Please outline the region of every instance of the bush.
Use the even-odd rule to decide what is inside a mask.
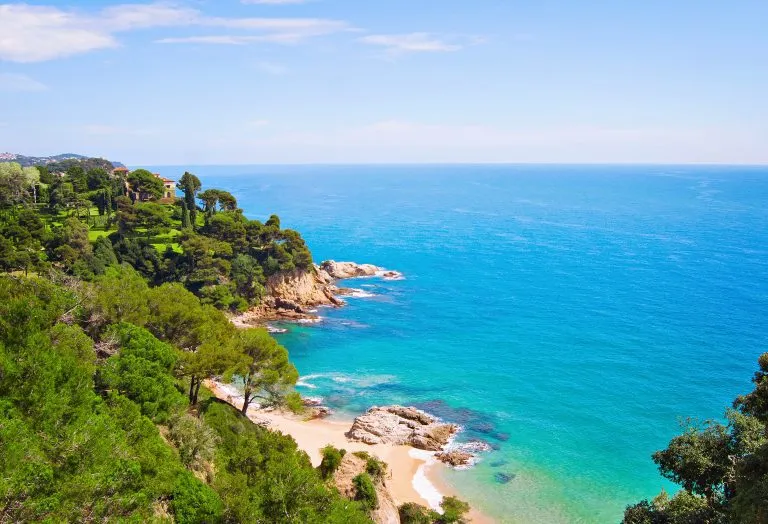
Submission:
[[[320,474],[325,479],[329,479],[339,467],[346,452],[344,449],[338,449],[331,445],[328,445],[321,450],[322,456],[322,461],[319,467]]]
[[[443,524],[459,523],[466,522],[464,518],[470,508],[469,504],[451,496],[452,497],[444,497],[441,503],[443,513],[436,522]]]
[[[378,498],[373,481],[368,473],[362,473],[353,478],[353,485],[356,491],[355,500],[359,501],[367,510],[372,510],[378,508]]]
[[[195,478],[192,474],[185,472],[178,476],[173,492],[172,506],[176,522],[183,524],[212,523],[220,521],[223,513],[223,503],[215,491]]]
[[[414,503],[407,503],[399,506],[399,515],[401,524],[432,524],[441,516],[433,511],[421,505]]]
[[[202,470],[205,463],[213,461],[217,445],[220,439],[214,431],[200,419],[188,414],[174,416],[170,421],[169,432],[170,438],[178,450],[181,461],[187,467],[196,470]]]

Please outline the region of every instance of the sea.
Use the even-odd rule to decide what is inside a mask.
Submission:
[[[473,469],[446,472],[444,480],[475,508],[502,523],[617,523],[627,505],[676,487],[661,477],[651,458],[691,419],[720,419],[735,396],[749,391],[758,356],[768,347],[768,168],[736,166],[592,165],[331,165],[325,166],[240,166],[154,167],[165,176],[178,178],[186,168],[197,174],[206,186],[230,190],[250,218],[264,221],[275,212],[285,227],[301,231],[317,261],[328,259],[369,263],[404,273],[404,280],[356,279],[344,284],[361,290],[344,309],[319,309],[323,321],[314,325],[287,325],[288,332],[279,336],[301,374],[298,389],[304,395],[320,397],[342,417],[350,418],[372,406],[397,403],[416,406],[464,427],[460,440],[482,440],[493,447]]]

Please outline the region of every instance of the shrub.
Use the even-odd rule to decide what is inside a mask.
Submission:
[[[169,437],[177,448],[182,463],[189,468],[198,470],[202,469],[205,463],[213,461],[217,445],[220,439],[214,431],[200,419],[188,414],[171,417],[169,428]]]
[[[319,467],[321,476],[325,479],[329,479],[339,467],[346,452],[347,451],[338,449],[331,445],[328,445],[321,450],[322,456],[322,461]]]
[[[470,507],[467,503],[462,501],[455,497],[449,496],[451,497],[444,497],[441,503],[443,513],[437,521],[440,524],[460,523],[465,522],[465,514],[469,511]]]
[[[372,510],[378,507],[378,498],[373,481],[368,473],[362,473],[353,478],[353,484],[356,493],[355,500],[359,501],[367,510]]]
[[[223,513],[223,504],[217,493],[212,489],[198,480],[191,473],[183,472],[177,479],[173,492],[172,508],[174,512],[176,522],[181,524],[212,523],[220,521]]]
[[[431,524],[437,520],[440,516],[435,512],[421,505],[414,503],[407,503],[399,506],[399,516],[402,524]]]

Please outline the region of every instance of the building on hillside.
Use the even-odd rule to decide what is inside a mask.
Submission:
[[[153,173],[154,177],[158,178],[163,183],[163,192],[159,202],[164,203],[174,203],[177,197],[176,190],[176,183],[174,180],[163,177],[157,173]],[[127,180],[126,179],[125,184],[126,191],[134,202],[145,202],[151,200],[151,196],[147,193],[133,191]],[[116,168],[112,171],[114,175],[127,175],[129,171],[127,168]]]
[[[157,177],[163,182],[164,188],[163,196],[161,201],[170,203],[176,200],[176,183],[174,180],[163,177],[158,174],[153,174]]]

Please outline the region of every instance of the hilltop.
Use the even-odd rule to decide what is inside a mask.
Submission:
[[[96,167],[103,168],[110,170],[116,167],[125,167],[122,163],[108,160],[101,158],[95,158],[72,153],[66,153],[49,156],[29,156],[16,153],[0,153],[0,162],[16,162],[20,164],[24,167],[43,165],[49,166],[55,164],[71,165],[74,162],[84,164],[84,168]]]

